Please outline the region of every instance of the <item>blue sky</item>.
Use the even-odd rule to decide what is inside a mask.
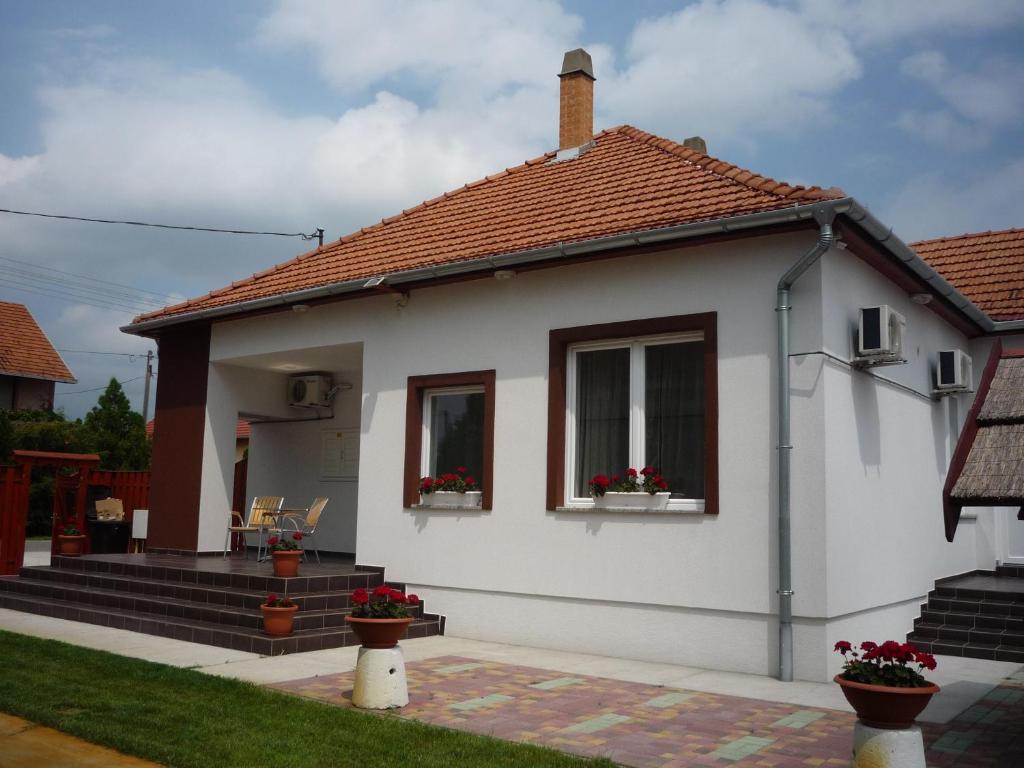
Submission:
[[[331,239],[444,191],[553,148],[557,132],[557,77],[562,51],[582,45],[595,57],[595,128],[626,123],[678,140],[704,135],[711,154],[785,181],[840,187],[870,207],[905,240],[1024,225],[1024,2],[935,0],[704,0],[700,2],[595,2],[439,0],[435,2],[49,2],[6,0],[0,6],[0,208],[219,227],[306,231],[322,225]],[[175,297],[198,295],[303,251],[301,241],[168,232],[0,216],[0,294],[0,298],[27,303],[59,348],[140,353],[152,345],[117,332],[132,312],[26,291],[9,269],[26,269],[9,259],[92,277],[82,285],[112,281]],[[79,384],[58,386],[58,405],[80,416],[109,375],[126,381],[142,375],[139,358],[67,354]],[[142,381],[125,384],[138,406]]]

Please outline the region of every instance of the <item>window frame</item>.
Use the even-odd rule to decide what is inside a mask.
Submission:
[[[484,395],[484,446],[483,465],[480,480],[482,495],[481,509],[492,510],[495,394],[496,370],[486,370],[415,376],[408,376],[406,416],[405,461],[403,491],[403,506],[410,509],[419,503],[419,482],[421,473],[429,458],[424,452],[429,451],[429,444],[424,440],[428,429],[425,421],[428,411],[426,404],[427,395],[436,391],[482,391]]]
[[[484,394],[486,408],[486,391],[484,385],[468,385],[466,386],[438,387],[423,389],[421,448],[420,469],[420,478],[427,475],[436,476],[439,470],[430,471],[430,428],[433,404],[431,398],[438,395]],[[453,471],[455,467],[445,470],[446,471]]]
[[[648,346],[705,341],[702,331],[693,330],[672,334],[661,334],[572,343],[566,346],[565,484],[564,491],[565,507],[592,508],[594,503],[591,497],[578,497],[574,495],[576,442],[577,438],[576,405],[578,392],[576,379],[577,353],[615,349],[628,349],[630,358],[629,437],[629,466],[639,467],[647,465],[645,454],[646,439],[645,428],[646,350]],[[705,498],[669,499],[667,511],[690,512],[705,512]],[[608,467],[609,472],[621,471],[626,468]]]
[[[704,473],[705,491],[703,509],[704,514],[719,514],[718,457],[717,312],[708,312],[620,322],[598,324],[551,330],[549,336],[548,461],[547,492],[547,509],[552,512],[563,508],[584,509],[593,508],[593,503],[573,502],[570,494],[572,459],[570,452],[570,409],[575,407],[568,399],[576,391],[569,388],[570,362],[569,353],[585,347],[593,349],[623,347],[628,343],[660,337],[683,337],[692,332],[701,332],[704,345],[704,384],[705,390],[704,413]],[[670,504],[670,511],[699,511],[694,506],[678,502]],[[631,364],[631,382],[640,375]],[[631,417],[631,443],[634,438],[635,426]]]

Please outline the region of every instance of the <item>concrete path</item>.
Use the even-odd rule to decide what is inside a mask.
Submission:
[[[46,727],[12,716],[0,714],[0,768],[158,768],[158,764],[146,761],[111,750]]]

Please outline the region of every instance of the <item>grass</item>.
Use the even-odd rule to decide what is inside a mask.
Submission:
[[[222,768],[263,766],[287,768],[342,767],[376,768],[414,766],[449,768],[463,766],[554,768],[611,768],[614,764],[604,760],[591,761],[539,747],[512,743],[404,720],[335,707],[261,688],[252,684],[41,639],[0,631],[0,657],[3,661],[3,683],[0,687],[0,710],[126,753],[178,768]]]

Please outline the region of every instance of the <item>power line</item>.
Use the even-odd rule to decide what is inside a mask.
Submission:
[[[132,296],[115,290],[108,290],[97,288],[67,279],[52,277],[26,270],[17,269],[0,263],[0,276],[7,275],[13,280],[29,281],[29,284],[41,284],[40,287],[55,290],[59,290],[137,309],[148,311],[167,305],[154,300]]]
[[[95,292],[101,291],[105,295],[113,295],[139,302],[153,303],[162,305],[168,301],[173,301],[173,297],[143,290],[127,287],[114,283],[47,267],[39,267],[0,256],[0,262],[8,261],[13,263],[0,263],[0,270],[35,279],[67,285]],[[25,264],[28,266],[15,266],[15,264]]]
[[[102,304],[97,301],[91,301],[75,296],[69,296],[65,294],[51,293],[45,290],[34,287],[32,288],[6,281],[0,278],[0,284],[6,285],[13,290],[40,295],[45,297],[58,299],[71,303],[77,303],[133,316],[140,313],[140,309],[128,309],[120,308],[106,304]]]
[[[100,279],[87,275],[71,272],[48,266],[4,256],[0,256],[0,260],[17,264],[42,273],[52,272],[62,276],[72,277],[86,280],[107,287],[111,286],[124,289],[141,296],[150,297],[164,301],[172,301],[176,299],[172,295],[141,288],[104,279]]]
[[[103,308],[119,308],[123,311],[141,313],[153,311],[153,308],[136,305],[132,303],[119,301],[112,298],[85,292],[80,292],[70,288],[66,288],[56,285],[41,285],[31,282],[26,283],[14,278],[0,275],[0,280],[8,285],[25,290],[40,292],[48,292],[51,297],[71,299]]]
[[[323,229],[318,229],[311,234],[301,233],[288,233],[269,231],[258,231],[234,229],[227,229],[150,223],[128,220],[114,220],[32,212],[0,208],[0,213],[66,220],[108,224],[115,224],[155,228],[246,235],[259,235],[289,237],[299,237],[305,240],[311,240],[319,238],[322,244]]]
[[[68,349],[57,349],[56,351],[63,353],[76,354],[111,355],[109,356],[124,356],[132,358],[146,356],[146,352],[136,352],[132,353],[105,351]]]
[[[109,386],[109,382],[107,385],[89,389],[69,391],[57,392],[57,394],[61,396],[65,395],[80,394],[104,390]],[[117,382],[122,385],[143,379],[146,376],[140,376],[132,378]]]

